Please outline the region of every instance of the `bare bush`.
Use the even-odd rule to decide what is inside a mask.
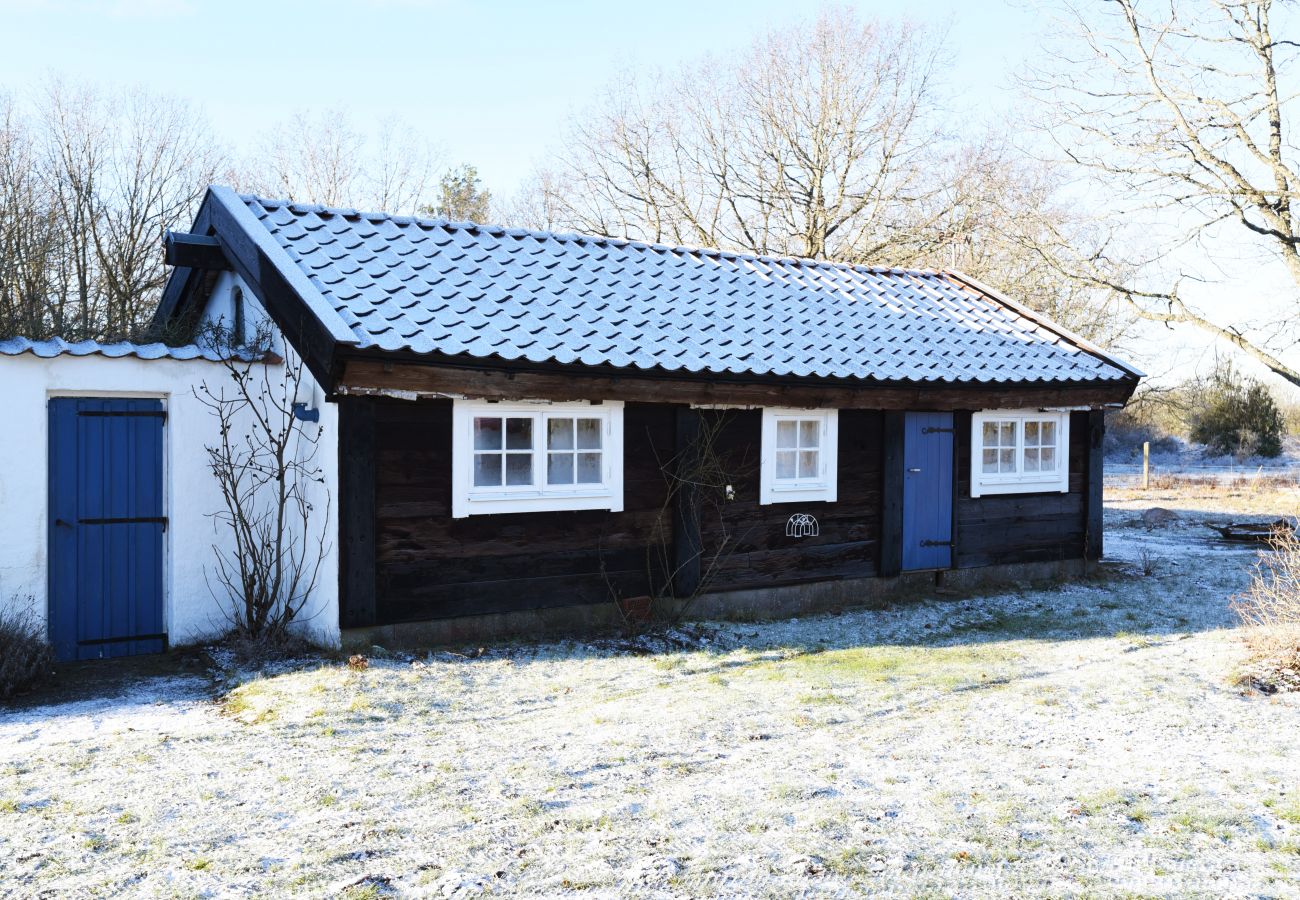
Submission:
[[[51,674],[54,659],[52,647],[44,636],[43,629],[29,611],[7,611],[0,608],[0,700],[4,700],[35,685]]]
[[[1261,552],[1252,573],[1248,589],[1231,600],[1231,607],[1247,628],[1247,642],[1272,669],[1300,674],[1300,538],[1288,527],[1276,527],[1270,542],[1270,550]]]
[[[219,323],[205,327],[202,339],[220,350],[229,380],[215,388],[205,381],[194,391],[197,398],[217,420],[219,439],[206,448],[209,468],[218,483],[225,504],[214,518],[228,530],[234,548],[228,551],[216,547],[215,589],[231,599],[230,622],[237,636],[287,643],[291,624],[298,621],[315,586],[328,547],[329,494],[323,511],[314,508],[311,484],[324,484],[324,473],[315,460],[322,428],[304,423],[295,414],[295,402],[306,375],[299,357],[286,361],[281,375],[267,374],[263,361],[272,345],[269,329],[264,325],[250,343],[241,346],[231,331]]]

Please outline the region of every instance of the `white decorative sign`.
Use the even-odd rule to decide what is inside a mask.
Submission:
[[[810,514],[794,514],[789,519],[786,526],[786,535],[790,537],[810,537],[819,535],[819,528],[817,520]]]

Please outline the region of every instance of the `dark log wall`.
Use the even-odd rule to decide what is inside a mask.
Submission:
[[[758,457],[762,415],[760,410],[728,411],[718,446],[746,476],[737,480],[735,500],[724,505],[722,518],[708,516],[702,525],[705,570],[724,537],[729,540],[709,589],[726,590],[875,575],[878,571],[881,512],[882,412],[844,409],[839,412],[838,479],[837,502],[759,504]],[[820,534],[815,537],[787,537],[786,524],[792,514],[809,513],[818,520]]]
[[[611,582],[625,598],[647,592],[646,551],[667,491],[655,457],[670,458],[674,439],[674,406],[627,403],[624,415],[625,469],[624,512],[578,511],[451,517],[451,400],[375,400],[377,488],[376,509],[377,622],[384,623],[608,601]]]
[[[1069,493],[988,495],[973,499],[970,495],[971,457],[971,412],[955,413],[957,468],[957,504],[956,567],[963,568],[990,565],[1083,558],[1087,510],[1090,420],[1087,412],[1072,413],[1070,422]]]
[[[557,512],[451,517],[451,400],[349,399],[341,451],[344,504],[342,546],[345,555],[342,606],[347,625],[386,623],[609,601],[612,589],[625,598],[649,592],[647,550],[651,545],[682,553],[697,545],[680,534],[656,535],[656,521],[681,532],[682,516],[661,515],[668,491],[658,465],[672,458],[678,432],[700,425],[693,417],[724,416],[717,446],[734,477],[735,500],[722,504],[722,520],[707,512],[700,533],[707,590],[728,590],[874,575],[881,572],[886,413],[868,410],[840,410],[837,502],[759,505],[760,410],[698,411],[671,404],[627,403],[624,418],[624,510]],[[970,497],[970,416],[956,413],[956,566],[963,567],[1083,557],[1089,518],[1089,413],[1074,413],[1070,423],[1070,493]],[[795,512],[815,515],[821,532],[815,537],[787,537],[786,522]],[[708,566],[725,533],[731,542],[712,576]],[[363,502],[373,484],[373,505]]]

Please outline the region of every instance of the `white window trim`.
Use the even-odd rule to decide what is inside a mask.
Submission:
[[[765,407],[762,414],[759,505],[798,502],[834,502],[837,498],[838,462],[838,409],[802,409]],[[775,478],[776,462],[775,454],[777,422],[789,419],[807,420],[816,418],[821,424],[819,448],[820,472],[816,478],[790,481]]]
[[[549,403],[544,401],[493,402],[477,400],[454,400],[452,422],[452,517],[459,518],[482,514],[583,510],[623,511],[623,403],[618,401]],[[476,487],[472,484],[473,460],[473,419],[478,416],[534,418],[533,472],[538,480],[544,480],[546,470],[545,417],[558,414],[603,419],[602,451],[603,484],[551,487],[544,484],[528,486]]]
[[[970,440],[971,448],[971,498],[992,494],[1037,493],[1050,492],[1069,493],[1069,430],[1070,412],[1057,410],[1022,409],[981,411],[972,415]],[[1047,473],[1026,473],[1019,471],[1023,463],[1025,425],[1026,421],[1054,421],[1057,427],[1056,471]],[[983,426],[988,421],[1012,421],[1016,422],[1014,459],[1017,471],[1010,473],[988,474],[982,472]]]

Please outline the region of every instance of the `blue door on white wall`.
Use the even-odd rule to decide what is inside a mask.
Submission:
[[[902,566],[905,570],[950,568],[952,559],[953,481],[953,415],[946,412],[910,412],[905,415],[904,442],[903,535]]]
[[[167,417],[160,399],[56,398],[49,402],[49,606],[50,638],[60,660],[94,659],[165,651],[167,642],[163,617],[163,533],[166,526],[163,493],[163,429]]]

